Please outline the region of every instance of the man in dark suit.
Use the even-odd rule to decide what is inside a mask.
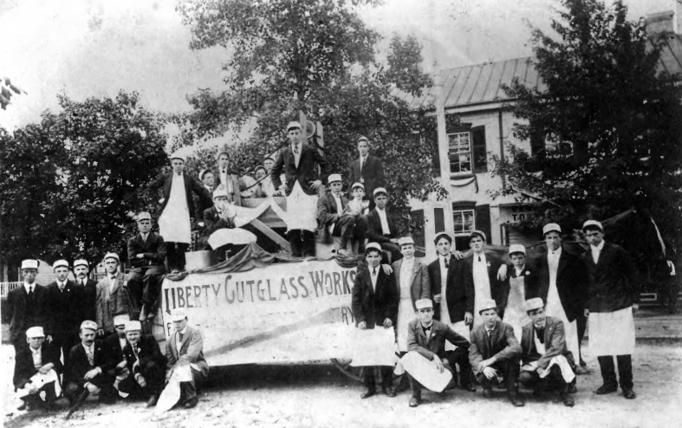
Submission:
[[[47,289],[35,282],[39,263],[36,259],[24,259],[21,264],[21,272],[24,282],[21,286],[12,290],[8,293],[7,302],[9,325],[10,339],[15,348],[15,352],[26,346],[26,338],[25,333],[28,328],[34,326],[45,326],[48,324],[47,295]]]
[[[441,322],[433,319],[434,314],[432,299],[421,299],[416,302],[418,318],[411,321],[408,325],[408,352],[417,352],[428,360],[433,361],[441,372],[445,369],[453,371],[450,361],[445,356],[445,345],[447,341],[462,349],[468,349],[469,343],[466,338],[458,334],[448,326]],[[421,391],[422,385],[408,373],[412,394],[409,403],[409,407],[417,407],[421,401]]]
[[[599,221],[587,220],[583,225],[583,231],[591,249],[583,257],[588,268],[589,282],[589,298],[587,307],[589,336],[591,353],[598,357],[603,383],[594,393],[605,394],[617,391],[618,383],[616,377],[613,358],[615,356],[617,361],[621,388],[626,399],[635,399],[636,395],[633,389],[633,380],[631,355],[634,351],[635,343],[635,328],[633,315],[639,296],[639,288],[635,280],[634,267],[627,252],[619,246],[605,241],[603,227]]]
[[[230,168],[229,160],[229,156],[227,152],[219,152],[217,159],[217,170],[215,176],[215,185],[214,189],[220,186],[224,187],[229,202],[237,206],[241,206],[241,191],[245,189],[247,186],[243,179],[240,179],[237,173]],[[206,207],[210,207],[210,202]]]
[[[546,245],[540,252],[540,256],[536,261],[539,278],[536,289],[532,291],[529,297],[539,297],[546,303],[545,308],[547,315],[563,320],[567,347],[573,354],[576,361],[580,359],[580,343],[578,331],[578,322],[584,315],[588,294],[588,283],[587,268],[584,262],[580,257],[570,253],[567,249],[562,246],[561,227],[555,223],[549,223],[543,227],[543,235]]]
[[[49,321],[47,331],[48,336],[52,336],[52,343],[64,357],[65,365],[67,360],[71,347],[77,343],[78,330],[81,322],[84,303],[84,290],[68,279],[69,267],[67,260],[56,260],[53,265],[53,270],[56,276],[56,280],[47,286],[47,304]]]
[[[76,286],[81,288],[83,296],[80,322],[87,319],[93,320],[96,319],[96,296],[97,292],[96,288],[97,282],[89,277],[89,264],[87,260],[80,258],[73,261],[73,269]]]
[[[373,329],[376,327],[393,328],[397,323],[398,296],[393,276],[385,273],[381,266],[381,246],[376,243],[370,243],[366,245],[365,259],[368,265],[358,271],[352,292],[352,310],[358,329]],[[376,393],[375,377],[374,373],[378,370],[381,374],[383,392],[390,396],[395,396],[395,392],[391,387],[391,367],[365,367],[364,382],[366,389],[361,398],[368,398]]]
[[[332,236],[337,236],[342,239],[337,249],[337,254],[346,254],[348,242],[354,236],[356,223],[354,217],[348,214],[347,210],[348,206],[348,199],[343,195],[342,190],[343,185],[341,175],[339,174],[330,174],[328,178],[328,183],[330,190],[323,195],[319,197],[317,204],[317,219],[322,242],[328,243],[332,241]]]
[[[519,360],[521,352],[521,348],[511,326],[499,320],[497,312],[497,303],[490,298],[480,304],[480,313],[483,323],[471,331],[471,344],[469,350],[469,358],[475,377],[482,386],[484,397],[490,397],[492,393],[492,387],[499,375],[503,376],[509,398],[513,405],[517,407],[525,406],[525,402],[519,394],[517,381],[519,373]]]
[[[384,187],[379,187],[373,190],[373,195],[375,206],[367,215],[367,230],[366,234],[369,241],[376,242],[380,244],[384,250],[388,252],[391,258],[388,262],[393,262],[398,260],[402,257],[398,243],[398,239],[401,235],[401,231],[395,222],[393,217],[387,208],[389,194]]]
[[[531,321],[522,327],[521,344],[522,352],[521,359],[523,364],[519,377],[519,382],[525,386],[534,386],[539,393],[544,389],[559,388],[559,399],[568,407],[574,407],[574,398],[569,393],[569,386],[575,379],[573,359],[572,355],[566,346],[563,324],[561,320],[546,315],[542,299],[536,297],[526,301],[526,309]]]
[[[120,382],[127,377],[128,374],[123,354],[123,350],[127,344],[125,329],[126,323],[130,322],[130,318],[126,313],[113,316],[114,332],[106,336],[102,341],[102,346],[107,357],[102,366],[107,375],[114,379],[113,385],[114,389],[118,390],[120,395],[126,395],[126,393],[121,394],[119,386]]]
[[[473,287],[470,277],[466,276],[463,262],[451,253],[452,237],[448,234],[443,232],[436,235],[435,242],[438,258],[428,265],[429,278],[434,302],[434,317],[462,335],[465,330],[468,336],[469,329],[464,320],[466,313],[472,314],[474,302]],[[455,347],[454,344],[448,342],[445,347],[446,355],[452,368],[455,369],[455,364],[459,364],[459,381],[462,388],[471,391],[475,391],[471,376],[471,369],[468,358],[468,347]]]
[[[115,398],[113,386],[113,377],[105,371],[108,357],[102,344],[95,340],[97,325],[94,321],[86,320],[81,323],[79,336],[82,341],[71,348],[67,365],[64,372],[64,395],[70,400],[72,405],[83,395],[94,393],[99,394],[100,400],[104,402],[112,402]]]
[[[125,327],[127,343],[123,350],[123,356],[129,373],[128,377],[119,384],[119,391],[131,394],[133,398],[140,397],[147,400],[146,407],[151,407],[155,405],[163,388],[165,377],[166,360],[160,349],[158,344],[152,336],[142,336],[141,325],[139,321],[129,321]]]
[[[163,194],[158,211],[161,213],[158,221],[161,235],[166,243],[167,267],[173,271],[183,271],[185,264],[185,253],[191,242],[191,229],[192,221],[195,217],[195,208],[192,196],[193,192],[202,202],[211,205],[211,196],[205,187],[193,177],[185,173],[185,157],[176,153],[170,157],[172,172],[156,180],[149,186],[153,189],[162,188]]]
[[[60,392],[58,375],[62,370],[58,348],[45,342],[45,335],[42,327],[36,326],[28,329],[25,334],[27,338],[28,346],[24,346],[15,356],[15,364],[13,382],[15,389],[27,394],[22,397],[23,404],[19,407],[19,411],[27,408],[31,410],[41,407],[49,409],[60,407],[63,403],[59,402],[57,398]],[[44,400],[39,394],[44,391]]]
[[[359,155],[358,158],[352,161],[349,168],[349,182],[352,183],[358,182],[363,184],[367,195],[372,195],[375,188],[385,186],[385,180],[382,162],[380,159],[369,154],[370,143],[367,137],[362,136],[358,138],[357,145]],[[370,209],[374,208],[374,202],[370,200]]]
[[[138,233],[127,242],[127,253],[129,262],[132,267],[127,285],[131,300],[133,318],[143,320],[148,319],[152,321],[156,314],[164,271],[165,273],[164,261],[166,257],[166,246],[162,237],[151,230],[152,226],[152,218],[150,212],[142,211],[137,216]]]

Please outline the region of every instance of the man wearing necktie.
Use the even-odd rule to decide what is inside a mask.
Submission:
[[[80,321],[88,319],[92,320],[96,319],[96,288],[97,282],[89,277],[89,264],[87,260],[83,258],[80,258],[73,261],[73,269],[76,287],[81,288],[83,296],[81,309],[80,312]]]
[[[219,186],[223,186],[227,193],[229,202],[237,206],[241,206],[241,191],[245,189],[247,185],[230,166],[229,157],[228,152],[220,152],[217,157],[217,170],[214,190]],[[205,206],[207,208],[211,207],[212,203]]]
[[[388,328],[393,329],[396,323],[398,304],[398,296],[396,286],[392,274],[388,274],[381,268],[381,246],[377,243],[372,242],[367,244],[365,254],[366,267],[360,268],[356,277],[352,292],[352,309],[357,328],[361,329]],[[391,387],[392,379],[391,375],[392,367],[365,367],[364,382],[366,389],[360,397],[364,399],[376,394],[375,372],[379,372],[382,380],[382,391],[391,397],[395,396],[395,392]]]
[[[84,302],[84,291],[81,287],[77,287],[74,282],[68,279],[69,271],[69,263],[65,260],[58,260],[53,263],[53,270],[56,276],[56,280],[47,286],[47,300],[49,321],[47,329],[48,339],[51,335],[53,344],[63,353],[65,361],[72,346],[79,341],[77,337],[79,326],[82,320],[82,309]]]
[[[126,323],[125,332],[127,343],[123,350],[123,354],[129,374],[129,376],[119,384],[119,391],[130,394],[133,399],[139,397],[147,400],[146,407],[151,407],[155,405],[161,392],[165,378],[166,360],[160,349],[158,344],[152,336],[143,336],[140,322],[134,320]]]
[[[366,195],[372,195],[375,188],[381,187],[385,186],[385,180],[382,162],[378,157],[369,154],[370,144],[369,139],[364,136],[360,136],[357,142],[358,158],[352,161],[349,168],[349,182],[353,183],[357,182],[362,183],[365,187]],[[370,209],[374,208],[374,202],[370,197]]]
[[[29,327],[38,326],[46,326],[48,322],[47,289],[35,282],[39,264],[39,261],[35,259],[24,259],[21,264],[21,274],[24,282],[21,286],[9,291],[7,298],[7,311],[9,320],[9,325],[10,339],[15,348],[15,352],[26,346],[26,339],[25,332]]]
[[[106,276],[97,284],[96,307],[96,319],[99,327],[98,336],[105,336],[113,333],[115,329],[113,319],[114,315],[125,314],[131,316],[131,306],[128,291],[124,279],[123,273],[119,272],[120,259],[116,253],[107,253],[103,260]]]

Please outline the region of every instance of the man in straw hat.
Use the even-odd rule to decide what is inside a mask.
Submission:
[[[26,346],[26,338],[25,333],[28,328],[34,326],[45,326],[48,322],[47,299],[47,289],[35,282],[39,264],[38,260],[34,259],[24,259],[21,264],[21,274],[24,282],[21,286],[9,291],[7,298],[7,310],[9,321],[9,325],[10,339],[15,348],[15,352]]]
[[[479,307],[479,314],[482,319],[482,323],[471,331],[471,344],[469,350],[470,363],[477,380],[482,385],[484,397],[490,397],[492,393],[492,386],[499,382],[500,377],[504,379],[509,399],[514,406],[519,407],[526,405],[523,399],[519,394],[517,381],[519,373],[519,360],[521,352],[521,348],[511,326],[499,320],[497,309],[497,303],[492,298],[482,301]]]
[[[119,384],[119,391],[131,394],[133,398],[139,397],[147,400],[146,407],[154,406],[162,389],[165,378],[166,360],[160,349],[158,344],[152,336],[143,336],[140,321],[128,321],[125,326],[125,332],[127,343],[123,350],[123,354],[129,374],[129,376]]]
[[[589,282],[589,298],[586,311],[588,315],[589,343],[591,354],[598,357],[603,383],[594,393],[601,395],[617,391],[618,384],[614,364],[614,355],[617,361],[621,388],[626,399],[637,398],[633,388],[632,361],[631,357],[635,346],[635,328],[633,312],[639,297],[639,291],[635,278],[634,268],[629,255],[623,248],[604,240],[604,230],[602,224],[595,220],[586,220],[582,228],[591,250],[582,257],[588,268]]]
[[[47,332],[52,338],[53,343],[67,359],[70,348],[78,341],[77,335],[80,323],[83,319],[82,313],[84,308],[84,289],[76,286],[74,282],[68,278],[69,272],[69,263],[64,259],[53,262],[53,270],[56,276],[56,280],[47,286],[47,305],[49,317]]]
[[[115,315],[124,314],[130,315],[131,311],[131,307],[128,290],[124,281],[124,277],[123,273],[119,272],[120,261],[119,257],[116,253],[110,252],[105,255],[103,261],[106,275],[97,285],[96,312],[96,320],[99,327],[98,336],[105,336],[114,333],[114,325],[113,318]]]

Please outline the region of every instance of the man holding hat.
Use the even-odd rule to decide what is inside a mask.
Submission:
[[[469,351],[469,358],[475,377],[482,386],[484,397],[490,397],[492,393],[492,386],[498,382],[499,377],[503,377],[507,390],[508,397],[514,406],[519,407],[524,406],[525,402],[519,394],[517,380],[519,373],[519,360],[521,353],[521,348],[511,326],[499,320],[496,300],[488,299],[480,303],[479,314],[482,320],[481,324],[472,330]]]
[[[472,319],[474,300],[473,285],[469,276],[465,275],[465,268],[461,259],[452,254],[452,238],[448,233],[442,232],[437,234],[434,240],[437,253],[437,259],[430,263],[428,267],[430,286],[434,301],[434,318],[440,321],[465,337],[469,336],[469,330],[464,321],[466,314]],[[471,369],[468,358],[468,347],[459,347],[446,340],[445,349],[446,355],[452,368],[459,363],[460,385],[463,389],[474,391],[471,375]]]
[[[535,386],[538,393],[544,388],[559,388],[559,399],[568,407],[574,407],[574,399],[569,393],[569,385],[575,380],[573,356],[566,346],[563,322],[557,318],[547,315],[542,299],[536,297],[525,301],[525,308],[531,321],[523,326],[521,343],[522,353],[521,358],[523,364],[518,381],[525,386]]]
[[[48,337],[52,335],[52,342],[64,356],[66,364],[70,348],[77,343],[77,336],[84,306],[84,289],[76,286],[74,282],[68,279],[69,271],[69,263],[65,260],[58,260],[53,263],[53,270],[56,276],[56,280],[47,286],[47,304],[49,321],[47,329]]]
[[[381,246],[377,243],[367,243],[365,251],[366,268],[359,268],[352,291],[352,310],[358,329],[393,328],[396,323],[398,304],[398,295],[392,274],[388,274],[381,268]],[[376,389],[374,372],[378,370],[381,374],[383,392],[390,396],[394,396],[395,392],[391,388],[391,367],[365,367],[364,382],[366,389],[361,398],[367,398],[375,394]]]
[[[357,147],[359,155],[358,158],[352,161],[349,168],[349,181],[352,183],[358,182],[364,185],[366,193],[369,195],[373,194],[374,188],[385,186],[385,180],[382,162],[378,157],[369,154],[370,144],[368,138],[364,136],[360,136],[357,141]],[[370,209],[375,205],[372,201]]]
[[[562,244],[561,227],[555,223],[548,223],[543,228],[543,237],[546,244],[537,262],[539,280],[537,289],[532,292],[531,296],[540,297],[545,304],[545,311],[547,315],[561,320],[563,323],[567,347],[577,362],[580,357],[580,343],[578,331],[578,321],[583,317],[588,295],[588,281],[586,265],[581,258],[569,252]]]
[[[130,394],[134,397],[139,397],[147,400],[146,406],[151,407],[155,405],[162,390],[165,378],[166,359],[161,352],[158,344],[152,336],[143,336],[140,321],[128,321],[125,327],[125,332],[127,343],[123,350],[123,354],[129,376],[119,384],[119,391]]]
[[[162,186],[163,196],[160,200],[160,205],[157,212],[161,213],[158,220],[160,233],[166,244],[168,268],[175,271],[184,271],[185,261],[185,253],[191,242],[191,228],[192,220],[195,216],[195,209],[192,197],[192,192],[207,206],[211,204],[211,194],[194,177],[185,173],[185,156],[175,152],[170,158],[172,170],[170,174],[160,177],[149,186],[154,190]]]
[[[589,343],[591,354],[598,357],[603,383],[594,393],[605,394],[617,391],[618,383],[616,377],[613,358],[616,357],[621,385],[625,399],[633,399],[637,396],[633,390],[632,362],[631,355],[634,351],[635,341],[634,307],[639,297],[639,291],[632,262],[627,252],[620,246],[604,241],[604,229],[600,222],[587,219],[582,228],[591,249],[583,257],[588,269],[589,281],[589,298],[587,306],[589,335]]]
[[[452,372],[453,368],[445,353],[446,341],[462,349],[467,350],[469,346],[468,340],[443,323],[434,319],[433,301],[429,298],[416,300],[415,305],[418,317],[408,323],[407,352],[417,352],[428,360],[433,361],[441,372],[446,369]],[[421,401],[421,391],[422,385],[410,375],[408,371],[412,395],[408,405],[412,408],[419,405]]]
[[[25,333],[28,328],[34,326],[46,326],[48,322],[47,289],[35,282],[39,263],[36,259],[24,259],[21,264],[21,274],[24,282],[21,286],[9,291],[7,298],[7,304],[9,323],[10,340],[14,346],[16,354],[26,345],[26,338]]]
[[[73,271],[74,273],[76,286],[81,288],[83,296],[81,314],[81,321],[87,319],[96,320],[96,288],[97,282],[89,278],[89,264],[87,260],[83,258],[80,258],[73,261]]]
[[[70,349],[68,363],[65,368],[64,377],[64,394],[70,400],[72,405],[89,394],[99,394],[100,401],[112,402],[116,399],[113,387],[114,378],[106,371],[106,364],[108,357],[102,344],[95,340],[98,327],[94,321],[86,320],[81,323],[79,335],[81,342]]]
[[[127,254],[131,267],[127,285],[130,295],[133,318],[143,320],[154,318],[159,302],[162,281],[165,270],[164,262],[166,257],[166,246],[162,236],[152,231],[152,218],[150,212],[142,211],[137,214],[136,218],[138,233],[127,241]]]
[[[13,380],[14,387],[23,402],[19,410],[27,408],[31,410],[40,407],[51,409],[62,404],[56,401],[61,392],[58,375],[62,370],[62,365],[60,361],[59,348],[45,342],[45,335],[42,327],[36,326],[28,329],[25,334],[27,339],[28,346],[24,346],[15,356],[15,364]],[[44,398],[39,394],[44,391]]]
[[[332,236],[340,237],[341,241],[337,249],[337,254],[342,255],[346,254],[348,242],[354,234],[355,228],[355,218],[347,213],[348,201],[342,192],[342,179],[340,174],[330,174],[328,177],[328,185],[330,190],[318,198],[317,205],[317,217],[320,233],[322,238],[322,242],[328,243],[332,241]]]
[[[393,221],[393,217],[387,208],[389,194],[386,189],[382,187],[374,188],[373,195],[375,205],[374,209],[371,210],[367,216],[367,237],[370,241],[379,243],[385,251],[390,252],[391,256],[390,262],[394,262],[402,257],[399,247],[397,243],[401,232],[398,228],[397,224]]]
[[[191,408],[196,406],[198,402],[197,388],[208,379],[209,367],[203,355],[203,338],[199,329],[188,325],[187,315],[180,311],[175,311],[171,317],[174,329],[166,343],[167,372],[166,379],[170,381],[179,379],[181,394],[180,403],[186,408]]]
[[[114,333],[114,327],[113,316],[121,314],[126,314],[130,316],[131,307],[128,290],[124,281],[124,275],[119,270],[120,261],[119,257],[116,253],[110,252],[105,255],[103,261],[106,275],[97,285],[96,308],[96,319],[99,326],[98,332],[100,336],[108,335]]]

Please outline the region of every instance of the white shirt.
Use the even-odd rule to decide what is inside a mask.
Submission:
[[[597,264],[601,252],[604,246],[604,240],[602,240],[599,245],[596,246],[590,245],[590,247],[592,258],[595,264]]]
[[[127,342],[127,339],[124,337],[119,337],[119,343],[122,350],[125,346]]]
[[[447,324],[451,324],[447,302],[447,279],[450,261],[449,260],[451,256],[449,254],[445,256],[439,255],[439,262],[441,278],[441,293],[440,311],[441,321]],[[447,261],[448,265],[446,268],[446,262]]]
[[[400,278],[400,289],[409,289],[411,285],[411,279],[412,273],[414,266],[415,260],[414,258],[408,259],[403,257],[403,262],[401,263]]]
[[[141,236],[143,241],[146,241],[148,239],[149,233],[143,234],[144,233],[140,233]]]
[[[557,248],[559,249],[553,250],[548,250],[547,259],[548,263],[549,275],[549,280],[550,284],[556,284],[556,279],[558,270],[559,260],[562,253],[562,247]]]
[[[380,221],[383,236],[384,235],[389,235],[391,232],[388,224],[386,211],[381,209],[380,210],[377,206],[376,210],[378,214]]]
[[[89,347],[84,344],[82,344],[87,356],[90,364],[93,365],[94,365],[94,345],[90,345]],[[92,362],[90,362],[90,359],[92,359]]]
[[[31,351],[32,355],[33,364],[35,368],[40,368],[42,365],[42,359],[41,350],[42,346],[37,349],[35,349],[31,347],[29,347]]]
[[[343,210],[342,200],[341,197],[336,195],[337,194],[332,193],[332,195],[335,201],[337,210],[337,214],[340,215],[342,214]]]
[[[376,292],[376,283],[377,283],[379,267],[377,266],[378,267],[374,267],[370,268],[370,276],[373,289],[374,292]]]
[[[24,282],[24,286],[27,293],[30,293],[34,288],[35,290],[35,283],[32,283],[30,284],[26,282]]]
[[[109,289],[111,292],[114,288],[116,284],[117,276],[110,276],[108,277],[109,281]]]
[[[525,269],[525,263],[522,267],[518,268],[515,265],[514,267],[515,273],[517,277],[522,276],[523,276],[523,272]]]
[[[298,168],[300,160],[302,149],[302,147],[300,143],[295,143],[297,144],[292,144],[291,150],[294,155],[295,161],[295,167]]]
[[[176,336],[176,346],[178,353],[179,356],[180,352],[182,341],[186,335],[187,333],[187,326],[180,331],[178,331],[178,333]],[[182,340],[180,339],[180,335],[184,336],[183,337]]]
[[[66,282],[61,282],[57,281],[57,284],[60,291],[61,291],[65,288],[66,284]]]

